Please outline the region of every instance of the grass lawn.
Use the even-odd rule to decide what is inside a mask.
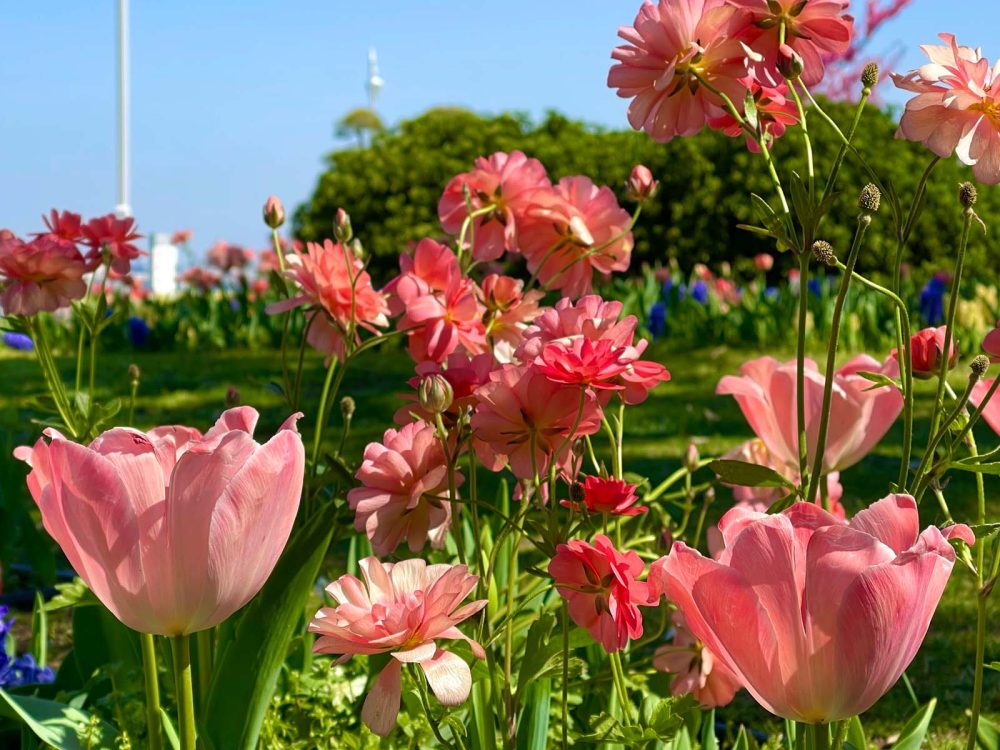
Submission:
[[[673,381],[657,389],[646,403],[627,412],[626,470],[650,477],[655,483],[675,468],[690,439],[695,439],[703,456],[716,455],[752,436],[734,400],[714,395],[714,386],[723,374],[736,372],[740,363],[753,354],[724,348],[674,352],[659,344],[651,353],[671,369]],[[225,393],[231,385],[239,389],[243,401],[262,411],[262,434],[269,434],[286,416],[281,397],[269,383],[282,379],[279,354],[270,352],[110,354],[103,358],[102,398],[128,393],[128,363],[136,362],[143,372],[135,414],[136,426],[177,423],[207,428],[224,406]],[[923,648],[907,673],[921,703],[936,695],[940,699],[929,748],[965,747],[961,738],[971,694],[975,623],[972,574],[958,564]],[[404,390],[413,368],[403,352],[390,348],[366,354],[347,374],[340,394],[353,396],[358,404],[345,455],[358,458],[365,443],[380,438],[400,402],[394,395]],[[0,393],[0,450],[33,441],[41,428],[30,420],[39,415],[31,400],[42,388],[35,361],[30,357],[10,355],[0,359],[4,387]],[[844,503],[850,513],[886,494],[898,470],[902,426],[898,423],[879,447],[860,464],[841,477],[845,490]],[[885,736],[913,713],[913,703],[901,682],[864,719],[870,736]],[[970,476],[955,477],[945,490],[955,520],[974,522],[974,485]],[[768,718],[744,693],[732,706],[720,712],[719,718],[767,726]],[[21,467],[8,460],[0,462],[1,498],[27,498]],[[306,359],[304,404],[317,403],[322,382],[322,361],[312,355]],[[994,672],[986,671],[985,715],[1000,719],[1000,686]],[[942,523],[941,509],[929,498],[921,509],[923,525]],[[1000,518],[1000,504],[993,495],[999,479],[986,477],[990,517]],[[926,396],[918,413],[916,450],[926,443]],[[997,446],[997,437],[984,426],[976,430],[982,452]],[[1000,636],[991,626],[986,662],[1000,658]],[[729,493],[721,488],[710,516],[717,518],[729,507]],[[340,417],[335,408],[329,436],[331,443],[340,439]],[[310,413],[300,424],[304,435],[313,434]],[[956,384],[964,382],[965,372],[956,373]],[[990,612],[995,615],[997,597],[992,598]],[[924,382],[918,386],[926,392],[933,386]]]

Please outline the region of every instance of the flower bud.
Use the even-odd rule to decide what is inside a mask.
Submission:
[[[959,199],[961,204],[964,208],[969,209],[975,205],[978,196],[976,186],[970,182],[962,182],[959,187]]]
[[[789,80],[795,80],[799,78],[804,68],[804,63],[802,57],[792,48],[786,44],[779,45],[776,66],[783,77]]]
[[[265,224],[272,229],[276,229],[280,227],[284,224],[286,217],[283,205],[279,198],[272,195],[267,198],[263,208],[263,216]]]
[[[364,260],[365,250],[361,242],[358,238],[353,238],[350,242],[349,246],[352,253],[357,260]]]
[[[441,414],[447,411],[452,405],[454,398],[453,388],[446,378],[440,374],[435,374],[423,378],[418,387],[418,401],[421,407],[433,414]]]
[[[137,386],[141,378],[141,371],[138,365],[131,363],[128,368],[128,373],[129,381],[132,386]]]
[[[862,213],[869,215],[875,213],[879,210],[881,198],[881,193],[878,187],[869,182],[862,190],[859,196],[858,202],[858,206]]]
[[[774,263],[774,257],[768,253],[759,253],[754,256],[754,264],[757,270],[764,272],[770,271],[773,267]]]
[[[234,386],[228,386],[224,399],[225,405],[228,408],[233,408],[239,406],[241,403],[241,395],[239,390]]]
[[[939,373],[946,334],[946,325],[936,328],[926,328],[912,335],[910,340],[912,371],[915,378],[922,379],[929,379],[934,377]],[[950,347],[951,351],[948,360],[947,368],[952,369],[957,362],[958,354],[956,343],[953,338]]]
[[[640,203],[653,198],[657,193],[659,186],[658,181],[654,180],[652,173],[646,166],[640,164],[633,167],[629,181],[626,183],[627,193],[630,199]]]
[[[878,64],[874,62],[870,62],[865,65],[862,71],[860,80],[865,89],[873,89],[878,84],[880,72]]]
[[[816,240],[812,246],[812,252],[813,256],[818,263],[831,267],[835,267],[837,263],[837,259],[831,244],[824,240]]]
[[[697,470],[700,459],[699,451],[695,443],[691,442],[687,447],[684,458],[684,466],[689,473],[693,473]]]
[[[354,399],[350,396],[344,396],[340,402],[340,411],[345,421],[350,421],[356,411],[356,404]]]
[[[579,482],[575,482],[570,485],[570,501],[579,506],[583,504],[585,499],[585,493],[583,485]]]
[[[982,342],[981,348],[988,356],[991,363],[1000,363],[1000,320],[994,329],[987,333]]]
[[[978,355],[971,361],[970,366],[971,376],[978,380],[980,378],[987,372],[990,362],[989,358],[983,355]]]
[[[335,215],[334,228],[335,236],[340,243],[349,243],[353,237],[353,232],[349,214],[342,208],[338,208]]]

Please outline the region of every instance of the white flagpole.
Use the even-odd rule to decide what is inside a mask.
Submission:
[[[117,151],[118,161],[118,202],[114,213],[120,218],[131,216],[132,211],[129,200],[130,196],[130,174],[129,151],[130,144],[129,121],[129,49],[128,45],[129,7],[129,0],[118,0],[117,28],[118,66],[117,110],[118,128]]]

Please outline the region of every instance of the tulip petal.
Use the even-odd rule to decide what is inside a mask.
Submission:
[[[445,706],[457,706],[464,702],[467,698],[471,689],[471,671],[468,665],[458,656],[449,652],[439,649],[432,659],[425,661],[420,664],[435,695],[440,703]]]
[[[401,697],[401,662],[394,660],[390,660],[380,673],[372,685],[362,707],[361,716],[362,721],[374,733],[382,737],[388,736],[395,727],[400,707]]]
[[[911,548],[919,533],[919,516],[914,498],[904,494],[893,494],[882,499],[857,513],[850,522],[850,527],[868,534],[892,548],[897,554]]]

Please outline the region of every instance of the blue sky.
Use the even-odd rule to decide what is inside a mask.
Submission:
[[[606,126],[625,127],[625,103],[604,85],[618,26],[632,22],[639,0],[507,0],[498,4],[457,0],[380,1],[132,0],[132,203],[142,232],[194,229],[197,249],[221,238],[258,247],[265,240],[259,207],[270,192],[279,195],[290,207],[308,197],[323,166],[322,156],[334,148],[333,122],[347,111],[365,103],[367,48],[376,46],[385,83],[378,111],[389,124],[440,104],[463,105],[484,113],[516,108],[538,116],[549,107]],[[4,51],[0,58],[0,83],[5,105],[0,121],[0,224],[23,234],[38,229],[41,214],[54,205],[92,215],[109,212],[115,205],[115,0],[4,1]],[[1000,4],[994,0],[918,0],[873,41],[873,53],[899,46],[905,50],[901,69],[921,63],[917,44],[934,41],[937,31],[949,30],[993,59],[1000,55]]]

